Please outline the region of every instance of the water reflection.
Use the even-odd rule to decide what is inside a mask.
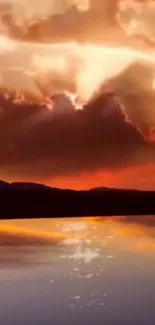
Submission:
[[[70,324],[101,324],[105,321],[108,325],[115,323],[130,325],[144,324],[154,325],[155,321],[154,301],[155,297],[155,282],[154,278],[155,266],[155,217],[140,217],[135,216],[129,217],[96,218],[49,220],[32,220],[0,221],[0,284],[1,288],[0,303],[0,314],[3,325],[26,325],[30,323],[39,325],[46,324]]]

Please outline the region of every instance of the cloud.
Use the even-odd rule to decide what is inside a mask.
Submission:
[[[112,78],[108,81],[109,85],[117,95],[120,99],[123,105],[125,112],[134,125],[141,129],[144,134],[149,135],[155,127],[154,109],[155,103],[155,91],[154,87],[155,73],[155,66],[148,62],[143,63],[139,61],[133,63],[129,66],[121,73],[117,77]]]
[[[48,17],[59,13],[63,13],[70,5],[73,5],[77,3],[77,5],[81,2],[82,4],[82,1],[77,0],[73,0],[67,1],[69,0],[64,1],[56,0],[45,0],[44,3],[40,0],[32,0],[31,2],[28,0],[22,0],[24,1],[19,0],[15,0],[11,1],[1,0],[1,9],[6,8],[11,8],[15,14],[20,15],[23,20],[26,19],[30,20],[31,19],[36,19],[44,17]]]
[[[59,96],[59,100],[53,110],[42,105],[10,104],[0,100],[0,178],[11,180],[31,179],[42,181],[51,181],[55,178],[94,172],[100,170],[120,172],[124,168],[148,164],[153,165],[155,153],[154,145],[148,143],[145,138],[155,125],[153,104],[155,100],[154,90],[152,88],[152,74],[153,68],[145,67],[136,63],[120,74],[110,80],[110,85],[121,102],[121,104],[112,96],[99,94],[99,96],[87,103],[82,111],[75,111],[73,105],[68,105],[63,96]],[[73,8],[65,16],[73,19],[64,19],[64,14],[54,17],[44,25],[45,29],[50,32],[52,28],[59,33],[60,29],[72,36],[72,32],[76,35],[80,22],[87,20],[91,26],[94,15],[90,12],[83,15]],[[31,47],[24,43],[18,47],[19,55],[12,54],[12,58],[3,56],[2,67],[5,62],[9,69],[13,65],[28,68],[31,61],[32,52],[37,49],[38,53],[45,54],[43,48],[38,44],[31,43]],[[106,66],[111,67],[104,62],[99,61],[96,73],[93,63],[94,53],[91,49],[91,59],[89,64],[92,68],[86,78],[86,89],[88,84],[93,85],[96,77],[101,83],[101,76],[97,72]],[[119,65],[120,61],[125,62],[125,66],[133,60],[136,55],[134,51],[131,56],[122,52],[123,60],[119,59],[119,64],[113,63],[111,71]],[[24,88],[32,88],[32,84],[26,79],[23,84]],[[66,79],[71,88],[74,83],[68,75]],[[51,55],[51,46],[45,45],[45,50]],[[12,77],[16,87],[20,86],[20,82]],[[37,32],[37,25],[33,26],[31,31],[35,33],[35,27]],[[7,79],[7,71],[5,71],[7,80],[11,83],[11,77]],[[98,51],[97,62],[102,51]],[[113,1],[114,9],[117,2]],[[86,31],[87,24],[83,27]],[[79,16],[79,20],[74,18]],[[66,25],[66,29],[61,27]],[[22,73],[22,69],[18,74]]]
[[[153,40],[155,37],[155,26],[154,22],[155,12],[155,6],[154,1],[150,0],[148,1],[121,1],[122,3],[118,16],[118,20],[121,26],[125,31],[128,35],[141,35]]]
[[[65,110],[62,109],[61,114],[57,114],[57,107],[52,111],[45,107],[29,105],[7,105],[2,107],[0,126],[1,133],[0,150],[0,175],[7,178],[15,176],[17,179],[22,178],[45,179],[51,179],[55,176],[77,174],[86,171],[93,171],[102,168],[115,170],[125,166],[154,161],[154,146],[150,145],[144,138],[142,134],[133,124],[126,120],[126,116],[122,112],[121,108],[112,95],[107,94],[98,97],[86,105],[82,111],[77,111],[73,109]],[[109,110],[112,104],[113,109]]]

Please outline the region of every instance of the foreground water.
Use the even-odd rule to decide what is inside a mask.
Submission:
[[[64,323],[68,325],[98,324],[141,325],[155,325],[155,311],[154,307],[155,295],[155,217],[133,217],[99,218],[47,220],[0,221],[0,317],[2,325],[52,325],[64,325]]]

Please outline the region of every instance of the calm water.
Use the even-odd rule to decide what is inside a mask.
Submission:
[[[35,220],[4,221],[0,223],[0,315],[1,325],[64,325],[64,323],[70,325],[96,324],[142,325],[155,325],[155,217],[145,217],[112,218],[97,219],[89,218],[85,219]]]

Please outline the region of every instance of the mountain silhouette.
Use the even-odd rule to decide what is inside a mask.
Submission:
[[[86,191],[80,191],[65,189],[54,188],[40,184],[19,182],[11,183],[0,181],[0,215],[1,219],[42,218],[74,217],[87,216],[100,216],[107,217],[105,216],[136,215],[155,214],[155,191],[148,191],[117,189],[100,187],[91,189]]]

